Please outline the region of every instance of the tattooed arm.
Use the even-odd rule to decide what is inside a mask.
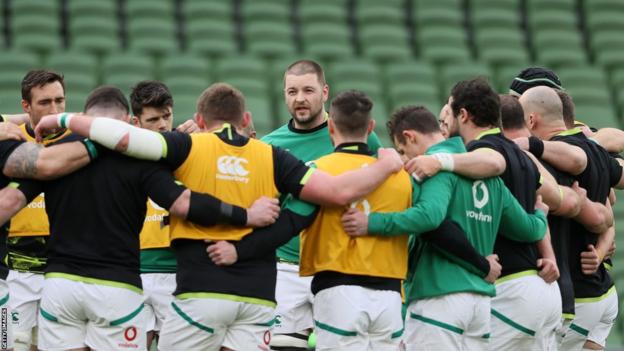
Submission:
[[[63,176],[83,167],[90,162],[90,157],[83,142],[77,141],[54,145],[49,147],[29,142],[24,143],[17,147],[8,158],[5,164],[3,171],[4,175],[15,178],[29,178],[43,180],[47,180],[57,178]]]

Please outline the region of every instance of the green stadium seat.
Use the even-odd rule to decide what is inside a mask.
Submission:
[[[452,9],[435,7],[419,9],[415,7],[413,12],[413,16],[417,25],[421,27],[425,27],[430,25],[445,26],[455,26],[464,22],[464,18],[463,14],[458,10],[454,10]]]
[[[173,125],[175,127],[183,123],[188,120],[193,118],[196,111],[196,106],[198,95],[190,95],[178,94],[171,92],[174,100],[173,113],[174,120]]]
[[[409,105],[423,105],[429,109],[435,114],[438,113],[441,100],[439,96],[438,89],[436,85],[417,83],[410,83],[404,82],[391,85],[388,88],[388,93],[391,104],[393,110],[399,107]]]
[[[0,109],[1,113],[7,114],[11,114],[24,113],[21,105],[21,94],[19,89],[6,90],[0,89]]]
[[[299,7],[299,19],[302,24],[311,23],[319,24],[320,23],[339,23],[343,24],[346,23],[347,15],[346,6],[336,3],[331,2],[323,3],[319,3],[315,1],[301,1]]]
[[[622,36],[620,31],[608,31],[597,31],[591,34],[591,47],[594,53],[599,53],[603,51],[610,51],[615,50],[620,51],[624,51],[624,36]]]
[[[433,8],[440,8],[449,10],[453,10],[458,9],[462,6],[463,2],[462,0],[413,0],[413,8],[417,11]]]
[[[10,5],[11,17],[14,18],[27,14],[32,15],[44,15],[49,16],[52,14],[60,14],[60,2],[56,1],[23,0],[15,0],[8,2]]]
[[[592,13],[588,13],[586,17],[587,27],[590,33],[601,30],[608,30],[619,31],[621,32],[624,28],[624,24],[622,20],[622,16],[624,12],[598,11]]]
[[[118,10],[117,1],[115,0],[101,0],[95,1],[73,0],[68,0],[67,5],[68,14],[70,17],[95,16],[107,16],[112,17],[116,15]],[[41,1],[36,1],[39,3]]]
[[[142,18],[149,18],[155,21],[168,20],[174,15],[174,2],[167,0],[125,0],[125,11],[130,23],[133,19]]]
[[[412,84],[417,83],[423,85],[430,85],[437,88],[436,82],[437,76],[436,76],[434,67],[430,64],[426,62],[413,60],[409,61],[390,63],[385,67],[384,73],[386,85],[388,89],[393,85],[398,84]]]
[[[619,126],[619,122],[615,117],[615,113],[611,105],[600,105],[582,104],[578,104],[573,94],[572,93],[575,104],[575,117],[587,124],[597,128],[611,127],[615,127]]]
[[[0,67],[2,67],[2,71],[0,73],[0,90],[4,91],[8,90],[11,91],[15,90],[19,94],[21,80],[29,70],[40,68],[41,66],[39,57],[35,53],[13,50],[6,50],[0,56]]]
[[[530,14],[545,10],[552,9],[563,11],[566,11],[571,14],[576,10],[576,0],[550,0],[546,1],[538,0],[527,0],[527,8]]]
[[[359,33],[360,44],[363,51],[363,56],[379,62],[397,61],[406,60],[412,56],[411,48],[409,46],[409,41],[408,34],[405,28],[390,24],[386,25],[380,24],[372,25],[361,26]]]
[[[162,61],[161,60],[160,77],[165,80],[178,77],[198,77],[208,81],[212,80],[209,67],[210,61],[200,56],[191,54],[173,53],[164,57]]]
[[[601,86],[594,84],[585,86],[581,85],[571,86],[566,83],[566,90],[573,98],[575,105],[580,106],[611,106],[611,99],[609,91],[606,84]]]
[[[458,27],[455,28],[451,27],[430,26],[424,27],[417,33],[419,41],[420,52],[424,58],[432,62],[440,63],[456,61],[464,61],[470,59],[470,54],[467,47],[466,36],[464,30]]]
[[[566,89],[572,89],[576,87],[595,89],[604,89],[607,85],[607,79],[604,70],[598,67],[592,66],[585,67],[563,68],[557,70],[557,73]]]
[[[551,30],[545,30],[534,33],[533,37],[535,50],[537,54],[537,61],[551,66],[568,65],[585,65],[587,62],[587,57],[579,33],[575,31]]]
[[[357,23],[361,25],[370,24],[389,24],[387,23],[401,24],[405,22],[405,11],[400,7],[394,7],[390,6],[385,2],[368,2],[362,3],[360,2],[355,9],[355,16]]]
[[[584,9],[588,12],[601,11],[603,10],[617,12],[624,12],[624,3],[619,0],[593,0],[589,1],[583,1]]]
[[[155,21],[150,18],[137,18],[130,21],[127,26],[128,38],[128,48],[131,50],[145,52],[150,54],[159,55],[171,52],[177,51],[178,47],[178,41],[176,37],[176,28],[172,17],[170,21]]]
[[[238,44],[235,38],[235,29],[233,23],[228,19],[220,21],[204,21],[199,19],[188,23],[186,27],[187,43],[189,51],[210,56],[226,56],[238,52]]]
[[[327,76],[332,84],[344,81],[361,81],[377,83],[380,82],[381,74],[379,67],[369,60],[356,59],[354,60],[350,60],[334,63],[329,66],[327,72]],[[351,89],[358,88],[356,87],[352,87]]]
[[[532,13],[527,19],[531,28],[536,31],[543,30],[573,30],[577,29],[577,24],[576,17],[567,12],[563,12],[558,10],[554,10],[545,10]]]
[[[229,77],[225,79],[220,80],[231,85],[235,87],[243,93],[246,98],[256,97],[255,98],[261,97],[263,98],[270,95],[270,90],[268,86],[266,81],[247,78],[245,77]]]
[[[519,14],[516,10],[508,9],[487,8],[483,9],[473,9],[471,18],[473,23],[476,28],[494,30],[512,28],[519,28],[518,25],[520,24],[521,18]]]
[[[142,80],[151,79],[155,79],[155,72],[153,60],[149,56],[139,53],[125,52],[121,54],[112,54],[104,58],[102,65],[103,80],[105,84],[110,84],[118,87],[128,95],[132,87]]]
[[[263,57],[271,58],[294,54],[297,50],[292,33],[291,25],[287,23],[282,24],[278,23],[273,23],[269,21],[263,22],[248,22],[245,28],[246,49],[248,53]]]
[[[216,68],[215,72],[217,80],[224,80],[232,78],[240,78],[265,82],[267,78],[268,67],[265,62],[260,58],[253,56],[240,56],[226,57],[218,61],[215,68]]]
[[[55,71],[64,75],[66,95],[68,91],[75,92],[77,95],[86,94],[98,85],[99,80],[98,75],[98,63],[96,58],[92,54],[76,51],[58,51],[50,54],[45,65]]]
[[[493,76],[489,68],[486,64],[479,62],[466,62],[459,64],[452,64],[442,67],[441,73],[442,91],[444,96],[448,96],[453,86],[460,81],[474,78],[478,76],[483,76],[487,78],[492,82],[493,80]]]
[[[202,92],[210,85],[210,81],[203,77],[171,77],[164,79],[164,83],[168,86],[173,96],[181,95],[185,95],[199,97]]]
[[[227,19],[233,17],[233,6],[231,2],[223,1],[207,1],[203,0],[199,1],[188,1],[183,2],[182,12],[186,21],[213,19]]]
[[[60,24],[59,16],[52,16],[49,14],[23,14],[19,15],[15,14],[11,22],[12,41],[15,48],[43,52],[47,52],[61,47]]]
[[[529,60],[529,54],[524,44],[524,39],[523,34],[519,29],[509,28],[500,28],[489,30],[478,30],[475,34],[475,43],[478,50],[479,57],[484,61],[494,66],[507,65],[514,63],[523,63]]]
[[[301,34],[302,38],[303,51],[305,55],[319,58],[330,61],[347,57],[351,57],[354,53],[354,49],[351,41],[349,28],[344,24],[330,23],[320,25],[312,24],[303,26]]]
[[[509,87],[516,76],[524,69],[528,67],[535,66],[527,62],[523,62],[525,63],[521,63],[506,65],[502,66],[496,69],[496,81],[495,85],[499,93],[508,94],[509,92]]]
[[[121,44],[119,33],[119,23],[116,17],[96,16],[84,16],[82,17],[71,17],[69,23],[69,42],[70,48],[77,50],[83,50],[100,54],[104,54],[120,50]]]
[[[521,6],[522,0],[470,0],[470,4],[473,9],[499,9],[517,11],[519,12]]]
[[[241,7],[241,13],[245,24],[257,21],[272,21],[276,23],[288,23],[291,14],[291,10],[289,1],[277,1],[247,0],[242,2]]]
[[[263,136],[275,129],[277,123],[273,118],[273,113],[269,97],[265,95],[266,96],[254,97],[247,97],[246,95],[245,104],[246,110],[250,111],[252,116],[252,120],[258,136]]]

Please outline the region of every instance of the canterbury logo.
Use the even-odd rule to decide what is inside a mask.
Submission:
[[[217,161],[217,167],[220,174],[217,174],[217,178],[225,180],[231,180],[248,183],[249,179],[245,177],[249,174],[249,171],[245,169],[245,165],[249,163],[245,158],[243,158],[232,156],[220,156]]]

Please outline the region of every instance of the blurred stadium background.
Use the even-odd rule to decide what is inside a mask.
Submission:
[[[479,75],[487,76],[499,92],[506,93],[512,79],[521,69],[530,65],[542,65],[554,69],[575,101],[578,119],[595,127],[621,126],[624,107],[624,0],[0,0],[0,46],[0,112],[21,113],[19,84],[25,73],[32,68],[47,67],[65,74],[67,111],[79,111],[89,91],[100,84],[114,84],[126,92],[140,79],[159,79],[169,85],[174,96],[176,123],[190,118],[195,110],[195,98],[213,81],[226,81],[241,89],[246,96],[259,135],[265,134],[288,120],[288,113],[282,101],[282,74],[288,64],[299,58],[314,58],[325,67],[331,94],[351,87],[365,91],[375,102],[374,115],[378,122],[378,133],[385,144],[389,144],[382,122],[393,108],[406,104],[423,104],[437,114],[455,81]],[[624,254],[618,253],[614,259],[613,275],[624,297]],[[611,334],[610,349],[624,349],[624,324],[620,318]],[[615,206],[617,220],[624,223],[624,199]],[[624,234],[619,231],[617,239],[620,250],[624,249]]]

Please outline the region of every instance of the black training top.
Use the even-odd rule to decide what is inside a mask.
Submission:
[[[0,142],[0,188],[4,188],[10,183],[10,179],[4,175],[3,170],[7,160],[14,150],[23,143],[23,141],[5,140]],[[5,263],[5,258],[8,252],[7,247],[8,225],[9,221],[0,227],[0,256],[1,260],[0,267],[0,279],[5,280],[9,270]]]
[[[177,284],[175,295],[186,293],[214,293],[227,294],[271,301],[275,301],[275,287],[276,275],[275,252],[270,253],[261,258],[237,262],[233,265],[225,267],[216,266],[211,260],[206,252],[206,243],[201,240],[181,239],[172,240],[171,245],[176,254],[178,265],[176,280]],[[275,185],[281,194],[291,194],[297,197],[303,187],[302,180],[310,168],[286,151],[273,146],[273,171]],[[189,135],[175,132],[162,134],[167,142],[168,153],[165,161],[169,164],[170,169],[174,170],[184,163],[190,152],[193,141]],[[216,133],[222,141],[231,145],[242,146],[246,145],[249,139],[239,134],[228,126]]]
[[[175,184],[172,174],[165,165],[131,158],[99,147],[100,153],[98,159],[81,169],[60,179],[47,182],[29,182],[23,190],[29,201],[41,192],[45,192],[46,208],[50,223],[50,232],[48,264],[46,273],[52,272],[124,283],[141,289],[139,235],[144,222],[148,196],[162,207],[169,208],[184,189]],[[68,136],[58,143],[80,140],[77,136]]]
[[[579,182],[579,185],[587,190],[587,197],[592,201],[603,203],[607,201],[610,189],[618,183],[622,175],[622,168],[616,160],[603,148],[588,138],[580,130],[572,129],[552,138],[552,140],[560,140],[579,147],[587,154],[587,165],[584,171],[574,178]],[[575,293],[575,298],[588,298],[602,296],[614,285],[605,267],[601,265],[596,273],[589,275],[582,274],[580,259],[580,253],[587,250],[588,245],[596,245],[598,235],[592,233],[585,229],[583,225],[573,220],[570,225],[570,236],[569,261]]]
[[[509,190],[528,213],[533,213],[536,199],[536,191],[540,185],[540,174],[538,168],[528,156],[512,141],[508,139],[501,133],[498,127],[485,132],[478,138],[468,143],[467,150],[471,151],[481,148],[490,148],[500,153],[506,160],[506,169],[500,176]],[[502,235],[497,235],[494,248],[494,252],[499,255],[500,263],[503,267],[501,277],[527,270],[537,269],[537,262],[539,254],[535,243],[522,243],[509,239]]]
[[[548,216],[548,223],[551,236],[551,242],[555,255],[560,274],[558,282],[562,299],[562,313],[567,314],[574,314],[574,288],[570,271],[569,262],[570,256],[569,252],[570,234],[570,225],[571,219],[561,216],[550,214]],[[541,160],[542,165],[553,175],[559,185],[566,186],[571,186],[574,181],[574,177],[567,173],[558,170],[546,162]],[[580,261],[580,256],[576,258]]]

